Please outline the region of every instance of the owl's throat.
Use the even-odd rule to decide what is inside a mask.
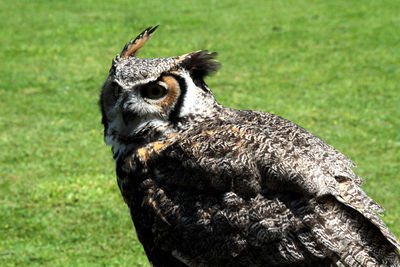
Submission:
[[[105,134],[105,140],[106,144],[112,147],[114,158],[140,147],[147,143],[152,142],[158,139],[171,129],[171,124],[159,118],[152,117],[148,117],[144,120],[137,117],[132,114],[127,114],[126,117],[121,116],[109,124]]]

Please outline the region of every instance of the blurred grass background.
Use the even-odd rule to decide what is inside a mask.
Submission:
[[[270,111],[298,123],[340,150],[358,164],[357,174],[365,178],[364,190],[387,209],[384,220],[395,235],[400,236],[400,33],[400,1],[309,1],[301,0],[279,1],[219,1],[215,0],[178,2],[160,1],[83,1],[17,0],[0,2],[0,189],[0,266],[149,266],[136,238],[128,211],[117,188],[110,148],[104,146],[98,104],[98,96],[114,56],[119,53],[126,42],[148,26],[162,25],[140,54],[144,58],[174,56],[201,49],[219,52],[219,60],[223,65],[221,71],[207,81],[220,103],[234,108]]]

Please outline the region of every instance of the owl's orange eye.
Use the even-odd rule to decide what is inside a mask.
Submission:
[[[167,92],[166,88],[163,87],[163,86],[156,84],[152,84],[148,86],[143,89],[142,92],[143,97],[155,100],[159,99],[165,96]]]

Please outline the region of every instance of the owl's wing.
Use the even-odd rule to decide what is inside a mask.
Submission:
[[[296,185],[299,190],[303,190],[307,193],[319,197],[330,195],[334,196],[336,200],[356,210],[376,226],[391,243],[400,249],[400,243],[388,229],[376,213],[382,215],[384,209],[368,196],[359,186],[363,180],[355,174],[351,168],[356,166],[353,162],[337,150],[309,132],[296,124],[273,114],[255,111],[228,110],[228,112],[234,113],[238,119],[232,123],[244,126],[235,127],[243,129],[239,135],[246,136],[258,136],[264,147],[256,153],[264,158],[262,166],[273,169],[277,174],[271,180],[278,179],[278,183],[282,182]],[[239,120],[244,121],[242,125]]]
[[[204,121],[196,131],[189,131],[179,138],[170,149],[170,157],[183,162],[189,169],[199,173],[206,171],[209,175],[202,175],[181,181],[177,178],[177,182],[189,187],[204,188],[209,187],[226,192],[232,191],[236,193],[246,194],[250,196],[266,190],[296,192],[312,197],[321,198],[325,196],[334,196],[336,200],[357,211],[374,224],[393,245],[400,249],[400,244],[375,212],[382,212],[383,208],[369,197],[365,193],[359,186],[362,181],[351,169],[355,164],[338,151],[299,126],[273,114],[251,111],[227,110],[225,114],[220,115],[219,123]],[[177,175],[182,178],[186,175]]]
[[[255,259],[261,255],[278,255],[283,258],[298,256],[297,260],[309,253],[320,259],[336,257],[331,253],[341,254],[338,259],[351,265],[352,259],[360,265],[370,260],[368,253],[375,253],[379,259],[396,262],[400,261],[394,247],[400,245],[373,210],[382,211],[381,207],[366,195],[359,186],[360,180],[351,169],[353,163],[339,152],[297,125],[271,114],[237,111],[237,114],[223,113],[218,120],[203,120],[197,125],[195,121],[188,130],[168,135],[165,140],[154,142],[136,151],[138,165],[128,160],[123,164],[128,165],[126,177],[120,181],[131,181],[129,170],[142,171],[144,182],[139,187],[146,188],[143,196],[131,194],[122,188],[123,195],[138,198],[136,202],[141,202],[159,219],[153,223],[144,220],[136,225],[158,229],[166,228],[157,238],[159,245],[165,240],[196,240],[196,252],[213,244],[215,249],[229,243],[239,247],[220,248],[217,254],[229,251],[241,251],[240,244],[251,243],[252,249],[259,246],[260,252],[253,252]],[[177,232],[168,230],[176,224],[183,234],[176,239]],[[177,258],[184,257],[178,253],[189,246],[190,242],[175,252]],[[283,251],[271,253],[277,247]],[[221,225],[221,233],[217,234],[218,225]],[[159,233],[150,228],[149,232]]]

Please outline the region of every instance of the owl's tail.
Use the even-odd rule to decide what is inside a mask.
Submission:
[[[320,222],[312,226],[314,235],[323,243],[322,245],[330,251],[337,255],[337,266],[400,266],[400,256],[398,250],[395,245],[386,238],[376,225],[352,208],[338,202],[333,198],[329,198],[316,206],[316,212],[319,216]]]

